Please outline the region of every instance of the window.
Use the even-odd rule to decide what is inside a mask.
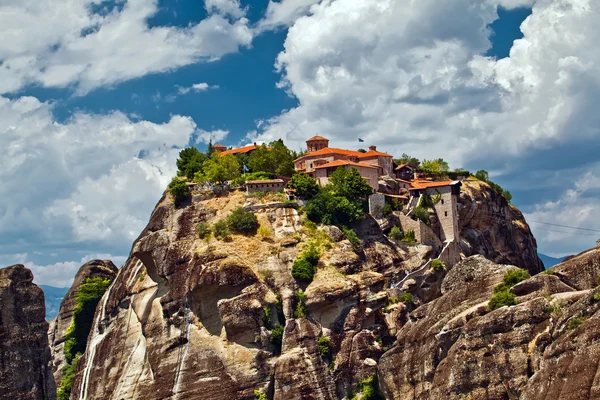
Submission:
[[[448,215],[448,213],[446,210],[445,212],[445,217],[449,216]]]
[[[443,205],[444,204],[444,200],[442,198],[441,200],[441,204]]]

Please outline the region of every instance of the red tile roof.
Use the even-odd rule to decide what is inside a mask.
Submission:
[[[307,153],[293,161],[297,161],[307,157],[318,156],[328,155],[333,154],[337,154],[341,155],[348,156],[358,157],[364,153],[356,151],[340,149],[327,147],[313,152]]]
[[[408,190],[415,190],[431,188],[436,187],[442,187],[451,185],[454,181],[435,181],[419,180],[415,180],[410,182],[413,187]]]
[[[238,154],[247,153],[254,150],[259,146],[253,144],[252,145],[248,145],[244,147],[232,149],[230,150],[224,151],[220,153],[221,155]]]
[[[377,156],[393,157],[389,154],[377,151],[371,150],[364,153],[360,153],[359,158],[367,158]]]
[[[320,136],[316,135],[318,136],[315,136],[307,140],[307,142],[316,141],[321,141],[325,140],[328,141],[328,139],[324,137]]]
[[[372,168],[379,169],[377,168],[379,167],[368,164],[360,162],[358,162],[358,163],[346,160],[335,160],[335,161],[322,165],[315,167],[315,169],[320,169],[333,167],[346,166],[348,165],[357,167]]]
[[[212,146],[214,147],[212,148],[216,149],[220,149],[227,150],[227,147],[218,143]]]
[[[402,164],[398,165],[395,169],[395,170],[399,170],[405,167],[409,167],[412,170],[414,170],[414,168],[408,164]]]

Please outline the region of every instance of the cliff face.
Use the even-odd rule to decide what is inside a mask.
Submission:
[[[374,220],[367,217],[355,229],[362,242],[359,248],[354,247],[337,228],[302,226],[302,217],[292,208],[263,207],[255,214],[268,233],[252,236],[233,235],[231,242],[198,238],[194,228],[200,222],[215,223],[247,200],[241,193],[212,198],[197,195],[185,208],[176,209],[167,197],[160,200],[146,229],[134,243],[130,257],[98,305],[86,352],[78,363],[71,399],[255,399],[255,390],[267,394],[269,399],[341,399],[380,389],[387,399],[517,399],[582,398],[584,390],[594,398],[596,366],[600,361],[595,332],[596,311],[600,306],[595,287],[600,270],[600,249],[594,249],[553,268],[554,274],[537,275],[511,288],[519,304],[489,312],[486,305],[504,274],[516,266],[502,265],[477,254],[447,270],[434,270],[424,265],[433,253],[428,246],[408,245],[388,240]],[[520,213],[484,188],[468,188],[462,199],[463,231],[476,236],[478,247],[465,242],[465,249],[496,259],[509,260],[533,271],[539,269],[534,240]],[[314,281],[301,285],[291,275],[292,263],[311,243],[322,251]],[[477,214],[490,211],[505,215],[491,219]],[[282,337],[277,340],[277,324],[282,326]],[[392,282],[400,283],[396,289],[389,289]],[[468,196],[477,204],[468,206]]]
[[[537,244],[523,215],[517,208],[509,204],[503,196],[495,191],[485,182],[474,180],[467,180],[463,182],[459,202],[459,220],[462,252],[467,256],[480,254],[497,263],[514,265],[526,269],[532,274],[544,271],[544,266],[537,254]]]
[[[51,356],[47,338],[48,324],[45,320],[45,308],[43,291],[33,283],[33,274],[22,265],[15,265],[7,268],[0,269],[0,399],[18,399],[23,400],[56,399],[56,392],[50,363]]]
[[[116,266],[109,260],[92,260],[80,267],[75,277],[74,282],[61,303],[57,317],[50,321],[50,327],[48,333],[48,337],[52,353],[53,365],[53,372],[56,385],[59,386],[62,378],[62,370],[66,363],[63,352],[65,337],[67,330],[71,324],[73,317],[73,312],[76,305],[76,295],[82,283],[89,278],[99,277],[114,280],[118,270]]]

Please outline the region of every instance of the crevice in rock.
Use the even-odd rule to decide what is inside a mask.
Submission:
[[[148,275],[158,286],[158,291],[156,295],[157,297],[161,297],[168,293],[169,289],[167,284],[168,282],[165,278],[159,275],[157,268],[151,253],[149,252],[139,252],[134,254],[134,257],[136,257],[141,261],[145,268]]]
[[[232,298],[238,296],[246,285],[201,285],[192,291],[191,298],[191,310],[198,318],[204,327],[213,335],[220,335],[223,325],[219,314],[218,303],[220,300]]]

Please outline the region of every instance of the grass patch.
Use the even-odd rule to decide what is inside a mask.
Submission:
[[[567,325],[567,329],[570,330],[574,330],[580,327],[585,321],[589,319],[589,316],[585,316],[583,317],[573,317],[568,321]]]
[[[446,270],[446,266],[444,262],[438,259],[434,259],[432,262],[431,266],[433,270],[437,272]]]
[[[488,310],[494,310],[504,306],[512,306],[517,304],[515,295],[509,291],[510,289],[517,284],[531,277],[530,275],[525,269],[517,269],[515,270],[511,270],[505,273],[503,277],[503,282],[498,285],[494,288],[494,293],[488,304]]]
[[[196,234],[197,232],[199,238],[201,239],[205,239],[206,238],[210,235],[212,231],[209,223],[205,222],[201,222],[196,225]]]
[[[294,313],[294,317],[297,318],[302,318],[306,317],[307,313],[307,309],[306,302],[307,297],[305,293],[299,291],[295,293],[296,307]]]

